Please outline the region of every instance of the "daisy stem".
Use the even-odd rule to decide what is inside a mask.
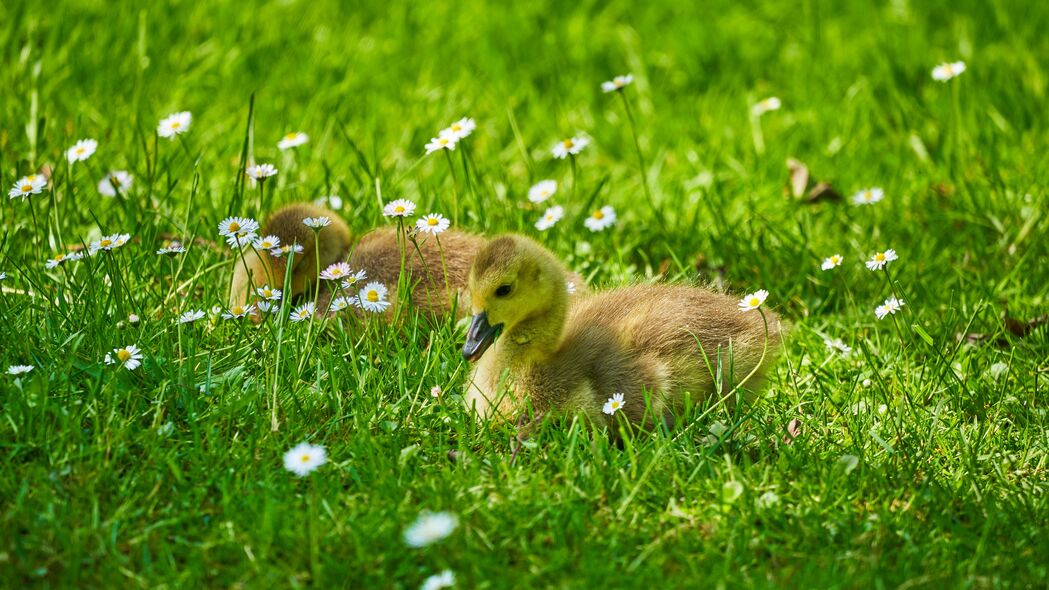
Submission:
[[[315,241],[314,257],[316,270],[316,274],[314,280],[315,288],[314,301],[315,307],[319,300],[319,296],[321,287],[320,274],[320,261],[319,238],[320,228],[312,230],[314,231]]]
[[[316,498],[317,494],[316,489],[315,478],[310,478],[310,491],[307,503],[307,520],[306,525],[309,544],[309,556],[312,576],[311,583],[319,587],[324,587],[321,580],[321,568],[319,560],[319,543],[317,538],[315,522],[316,516]]]
[[[897,301],[901,300],[900,296],[893,281],[887,264],[883,268],[890,290]],[[902,347],[906,347],[906,342],[901,328],[896,317],[896,313],[890,313],[892,320],[897,332]]]
[[[458,225],[459,219],[460,187],[458,177],[455,171],[455,167],[449,150],[443,149],[448,163],[449,169],[453,179],[454,191],[453,216],[453,222]]]
[[[661,212],[656,205],[654,197],[649,186],[647,169],[642,150],[640,145],[636,122],[629,103],[622,89],[617,92],[621,99],[630,125],[636,153],[638,159],[642,186],[654,215],[661,227],[665,230],[666,225],[665,220]]]
[[[569,153],[569,156],[571,168],[572,184],[571,199],[574,204],[576,202],[576,198],[578,182],[577,175],[577,165],[576,160],[573,154]]]

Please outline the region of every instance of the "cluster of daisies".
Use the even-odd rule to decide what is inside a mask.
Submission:
[[[432,138],[425,146],[426,155],[442,150],[454,151],[461,140],[467,137],[475,130],[476,126],[474,119],[468,117],[464,117],[438,132],[437,136]]]
[[[459,525],[458,517],[454,513],[422,511],[414,522],[403,530],[403,539],[406,545],[415,549],[420,549],[440,542],[452,535]],[[283,456],[283,463],[285,468],[300,478],[304,478],[328,462],[327,450],[322,446],[303,442],[288,450]],[[437,590],[454,586],[455,576],[451,570],[444,570],[427,578],[421,588],[425,590]]]

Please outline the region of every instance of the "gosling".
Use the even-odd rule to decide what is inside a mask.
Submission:
[[[522,415],[529,404],[536,417],[549,412],[583,412],[597,425],[611,425],[615,417],[602,411],[613,394],[624,394],[620,413],[632,423],[648,429],[660,422],[671,426],[692,398],[692,403],[731,391],[731,384],[754,371],[747,386],[759,382],[780,345],[781,329],[777,315],[764,311],[768,329],[758,313],[740,313],[735,299],[700,288],[664,285],[639,285],[570,298],[566,288],[566,269],[550,252],[532,240],[515,234],[491,240],[476,256],[468,280],[473,315],[462,352],[473,365],[465,400],[482,418],[511,420]],[[726,377],[719,392],[712,376],[720,357]]]

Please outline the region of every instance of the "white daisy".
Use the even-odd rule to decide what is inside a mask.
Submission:
[[[386,300],[387,292],[387,288],[381,282],[370,282],[361,289],[358,294],[358,298],[360,306],[367,311],[374,312],[383,312],[391,303]]]
[[[824,259],[821,265],[821,270],[825,271],[830,270],[837,267],[841,265],[843,261],[843,256],[839,254],[835,254]]]
[[[405,199],[397,199],[386,204],[383,209],[383,215],[389,217],[407,217],[413,214],[416,208],[415,202]]]
[[[898,259],[897,253],[892,249],[888,249],[883,252],[878,252],[869,260],[864,264],[869,270],[874,271],[882,269],[890,262]]]
[[[315,315],[316,310],[316,306],[314,302],[310,301],[299,306],[292,311],[290,315],[290,320],[293,322],[300,322],[309,319]]]
[[[329,312],[336,313],[357,305],[357,301],[356,297],[341,296],[333,299],[329,305]]]
[[[249,305],[245,306],[241,305],[236,305],[231,307],[221,314],[222,318],[229,320],[242,318],[250,314],[254,311],[255,307],[254,305]]]
[[[739,311],[744,312],[759,308],[765,301],[768,295],[768,291],[763,289],[750,294],[746,295],[739,301],[738,305]]]
[[[875,203],[882,200],[884,197],[884,192],[882,188],[878,187],[872,187],[859,190],[852,198],[852,202],[857,205],[867,205]]]
[[[432,575],[425,579],[419,590],[440,590],[454,586],[455,582],[455,574],[450,570],[443,570],[442,572]]]
[[[128,318],[128,322],[132,324],[138,324],[140,320],[140,318],[137,314],[131,313]]]
[[[44,264],[47,269],[53,269],[65,262],[79,260],[83,258],[83,253],[78,251],[74,252],[66,253],[60,253],[51,258]]]
[[[13,365],[9,367],[7,371],[9,375],[17,376],[18,375],[26,374],[32,371],[35,367],[31,365]]]
[[[535,227],[540,231],[544,231],[552,227],[563,217],[564,213],[563,207],[558,205],[548,208],[540,219],[535,223]]]
[[[188,250],[179,241],[171,241],[168,245],[157,250],[155,254],[162,255],[174,255],[184,253]]]
[[[259,223],[253,219],[240,217],[229,217],[218,224],[219,235],[227,237],[240,235],[244,235],[257,232],[259,228]]]
[[[283,151],[285,150],[303,145],[309,141],[309,137],[306,133],[300,132],[292,132],[285,135],[277,144],[278,148]]]
[[[428,233],[436,235],[441,233],[448,229],[450,225],[450,220],[439,214],[435,213],[431,213],[422,217],[416,221],[416,226],[417,230],[424,233]]]
[[[303,220],[303,224],[312,229],[319,230],[331,225],[331,219],[325,216],[317,216],[319,217],[312,218],[308,217]]]
[[[0,272],[0,281],[2,281],[6,279],[7,277],[7,273],[5,272]]]
[[[23,177],[17,181],[9,192],[9,198],[13,199],[21,197],[23,200],[30,195],[39,194],[44,189],[47,184],[47,179],[41,174],[34,174]]]
[[[548,199],[556,193],[558,186],[556,181],[547,179],[537,183],[529,189],[528,196],[528,200],[534,203],[542,203]]]
[[[876,308],[875,313],[876,317],[880,320],[891,314],[894,314],[904,306],[904,301],[895,297],[890,297],[881,305]]]
[[[577,155],[583,151],[590,142],[590,138],[581,135],[563,140],[557,143],[552,149],[552,154],[555,159],[563,159],[571,155]]]
[[[158,123],[157,133],[160,137],[172,139],[177,135],[187,132],[192,122],[192,116],[190,112],[180,112],[169,115]]]
[[[448,127],[440,132],[440,135],[447,135],[453,137],[456,142],[470,135],[475,130],[476,126],[474,119],[466,117],[468,118],[463,118],[453,123]]]
[[[824,343],[827,348],[831,350],[836,350],[844,355],[848,355],[852,349],[839,338],[835,339],[824,338]]]
[[[341,210],[343,206],[343,199],[337,195],[327,195],[329,196],[320,197],[314,200],[314,204],[323,207],[327,207],[334,210]]]
[[[93,242],[89,246],[89,252],[92,256],[100,251],[111,251],[124,245],[130,240],[130,234],[112,234],[101,238]]]
[[[119,193],[122,195],[126,194],[131,188],[133,183],[133,177],[127,171],[117,170],[109,173],[100,181],[97,188],[100,194],[107,197],[115,197]]]
[[[280,306],[279,302],[263,300],[257,302],[256,306],[258,310],[263,313],[278,313],[280,310]]]
[[[351,275],[352,273],[350,266],[345,262],[339,262],[330,265],[320,274],[320,278],[326,280],[341,280]]]
[[[70,164],[80,161],[86,161],[90,156],[94,154],[99,143],[93,139],[82,139],[77,141],[74,145],[67,150],[66,155],[67,159]]]
[[[284,467],[298,476],[303,477],[307,475],[327,462],[326,451],[324,447],[313,445],[303,442],[286,452],[283,457]]]
[[[603,407],[603,412],[609,415],[613,415],[625,406],[624,393],[615,393],[612,397],[607,400]]]
[[[604,93],[609,93],[620,90],[633,83],[633,76],[630,74],[616,76],[610,81],[606,81],[601,84],[601,88]]]
[[[424,547],[440,541],[449,536],[458,527],[458,518],[453,514],[446,512],[423,512],[414,523],[404,531],[404,540],[410,546],[416,548]]]
[[[782,104],[778,97],[769,97],[753,105],[751,110],[754,116],[760,116],[768,112],[777,110],[781,108]]]
[[[205,312],[202,310],[194,310],[185,312],[179,316],[178,321],[179,324],[183,324],[190,323],[197,321],[205,317]]]
[[[352,273],[342,281],[341,286],[344,289],[350,289],[354,287],[359,283],[363,282],[367,277],[365,270],[360,270]]]
[[[275,257],[280,257],[291,253],[298,254],[302,253],[304,251],[304,247],[297,243],[283,245],[279,248],[276,248],[270,251],[270,254]]]
[[[254,164],[247,167],[246,172],[248,176],[257,181],[263,181],[268,178],[277,175],[278,171],[273,165],[268,163],[266,164]]]
[[[940,64],[933,68],[931,75],[935,81],[945,82],[958,76],[966,70],[966,64],[961,61]]]
[[[107,353],[105,357],[105,363],[110,365],[119,364],[129,370],[133,370],[140,366],[143,356],[139,348],[134,345],[130,345],[123,348],[114,349],[111,353]]]
[[[598,232],[608,228],[615,224],[617,218],[613,207],[609,206],[604,206],[596,211],[584,221],[584,225],[592,232]]]
[[[442,134],[437,137],[432,139],[424,146],[426,155],[428,155],[443,149],[448,150],[454,150],[458,139],[448,134]]]
[[[281,247],[280,238],[274,235],[268,235],[257,239],[253,243],[253,247],[258,250],[269,250],[278,249]]]
[[[279,301],[282,296],[282,291],[279,289],[275,289],[267,285],[256,288],[257,295],[265,300],[274,301]]]

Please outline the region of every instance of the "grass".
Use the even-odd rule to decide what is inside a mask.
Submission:
[[[1045,314],[1049,284],[1047,64],[1049,8],[1016,2],[612,2],[422,3],[397,0],[353,6],[337,2],[208,3],[63,1],[49,7],[19,0],[3,3],[0,185],[51,165],[52,185],[27,201],[2,199],[0,365],[35,364],[32,374],[0,380],[0,585],[7,587],[418,587],[428,575],[451,568],[462,588],[627,587],[1044,588],[1049,573],[1046,382],[1049,341],[1044,324],[1019,337],[1009,326]],[[741,292],[763,287],[792,328],[767,389],[736,413],[717,406],[682,432],[631,435],[620,448],[579,419],[546,424],[511,466],[512,427],[476,423],[458,403],[465,376],[461,327],[405,317],[394,324],[340,322],[263,326],[223,322],[176,326],[177,312],[222,303],[234,257],[201,245],[174,259],[155,256],[165,234],[216,240],[216,223],[230,213],[264,218],[278,203],[342,195],[344,216],[357,233],[384,223],[378,203],[403,195],[477,233],[517,231],[538,237],[597,288],[639,281],[703,282]],[[847,199],[812,203],[784,196],[787,157],[799,158]],[[450,510],[461,522],[452,537],[424,549],[407,549],[401,535],[422,510]],[[558,179],[566,218],[542,235],[531,226],[540,213],[524,196],[542,178]],[[46,257],[119,230],[135,240],[116,252],[44,271]],[[435,131],[466,114],[480,126],[450,158],[420,156]],[[281,454],[304,439],[327,447],[331,462],[303,480],[282,469]],[[653,206],[646,195],[624,103],[599,91],[599,83],[625,71]],[[576,187],[569,164],[548,157],[553,142],[581,130],[594,140],[578,160]],[[264,199],[240,175],[246,156],[278,165]],[[134,342],[146,353],[143,367],[131,373],[102,364],[106,351]],[[194,112],[191,131],[172,142],[154,137],[158,119],[180,109]],[[128,169],[136,184],[118,200],[101,197],[94,186],[111,169]],[[582,217],[602,203],[616,207],[619,225],[600,235],[583,230]],[[96,155],[70,169],[63,151],[81,136],[100,140]],[[944,85],[929,78],[932,65],[959,58],[969,71]],[[785,106],[760,118],[760,151],[748,107],[775,94]],[[861,266],[873,252],[892,247],[901,254],[887,275]],[[876,321],[872,310],[896,289],[907,303],[891,320]],[[276,140],[296,128],[312,135],[307,145],[282,155]],[[854,207],[847,196],[874,185],[885,187],[885,201]],[[854,349],[847,358],[825,348],[823,337],[841,338]],[[843,267],[821,273],[818,262],[832,253],[845,254]],[[793,420],[801,432],[784,442]]]

